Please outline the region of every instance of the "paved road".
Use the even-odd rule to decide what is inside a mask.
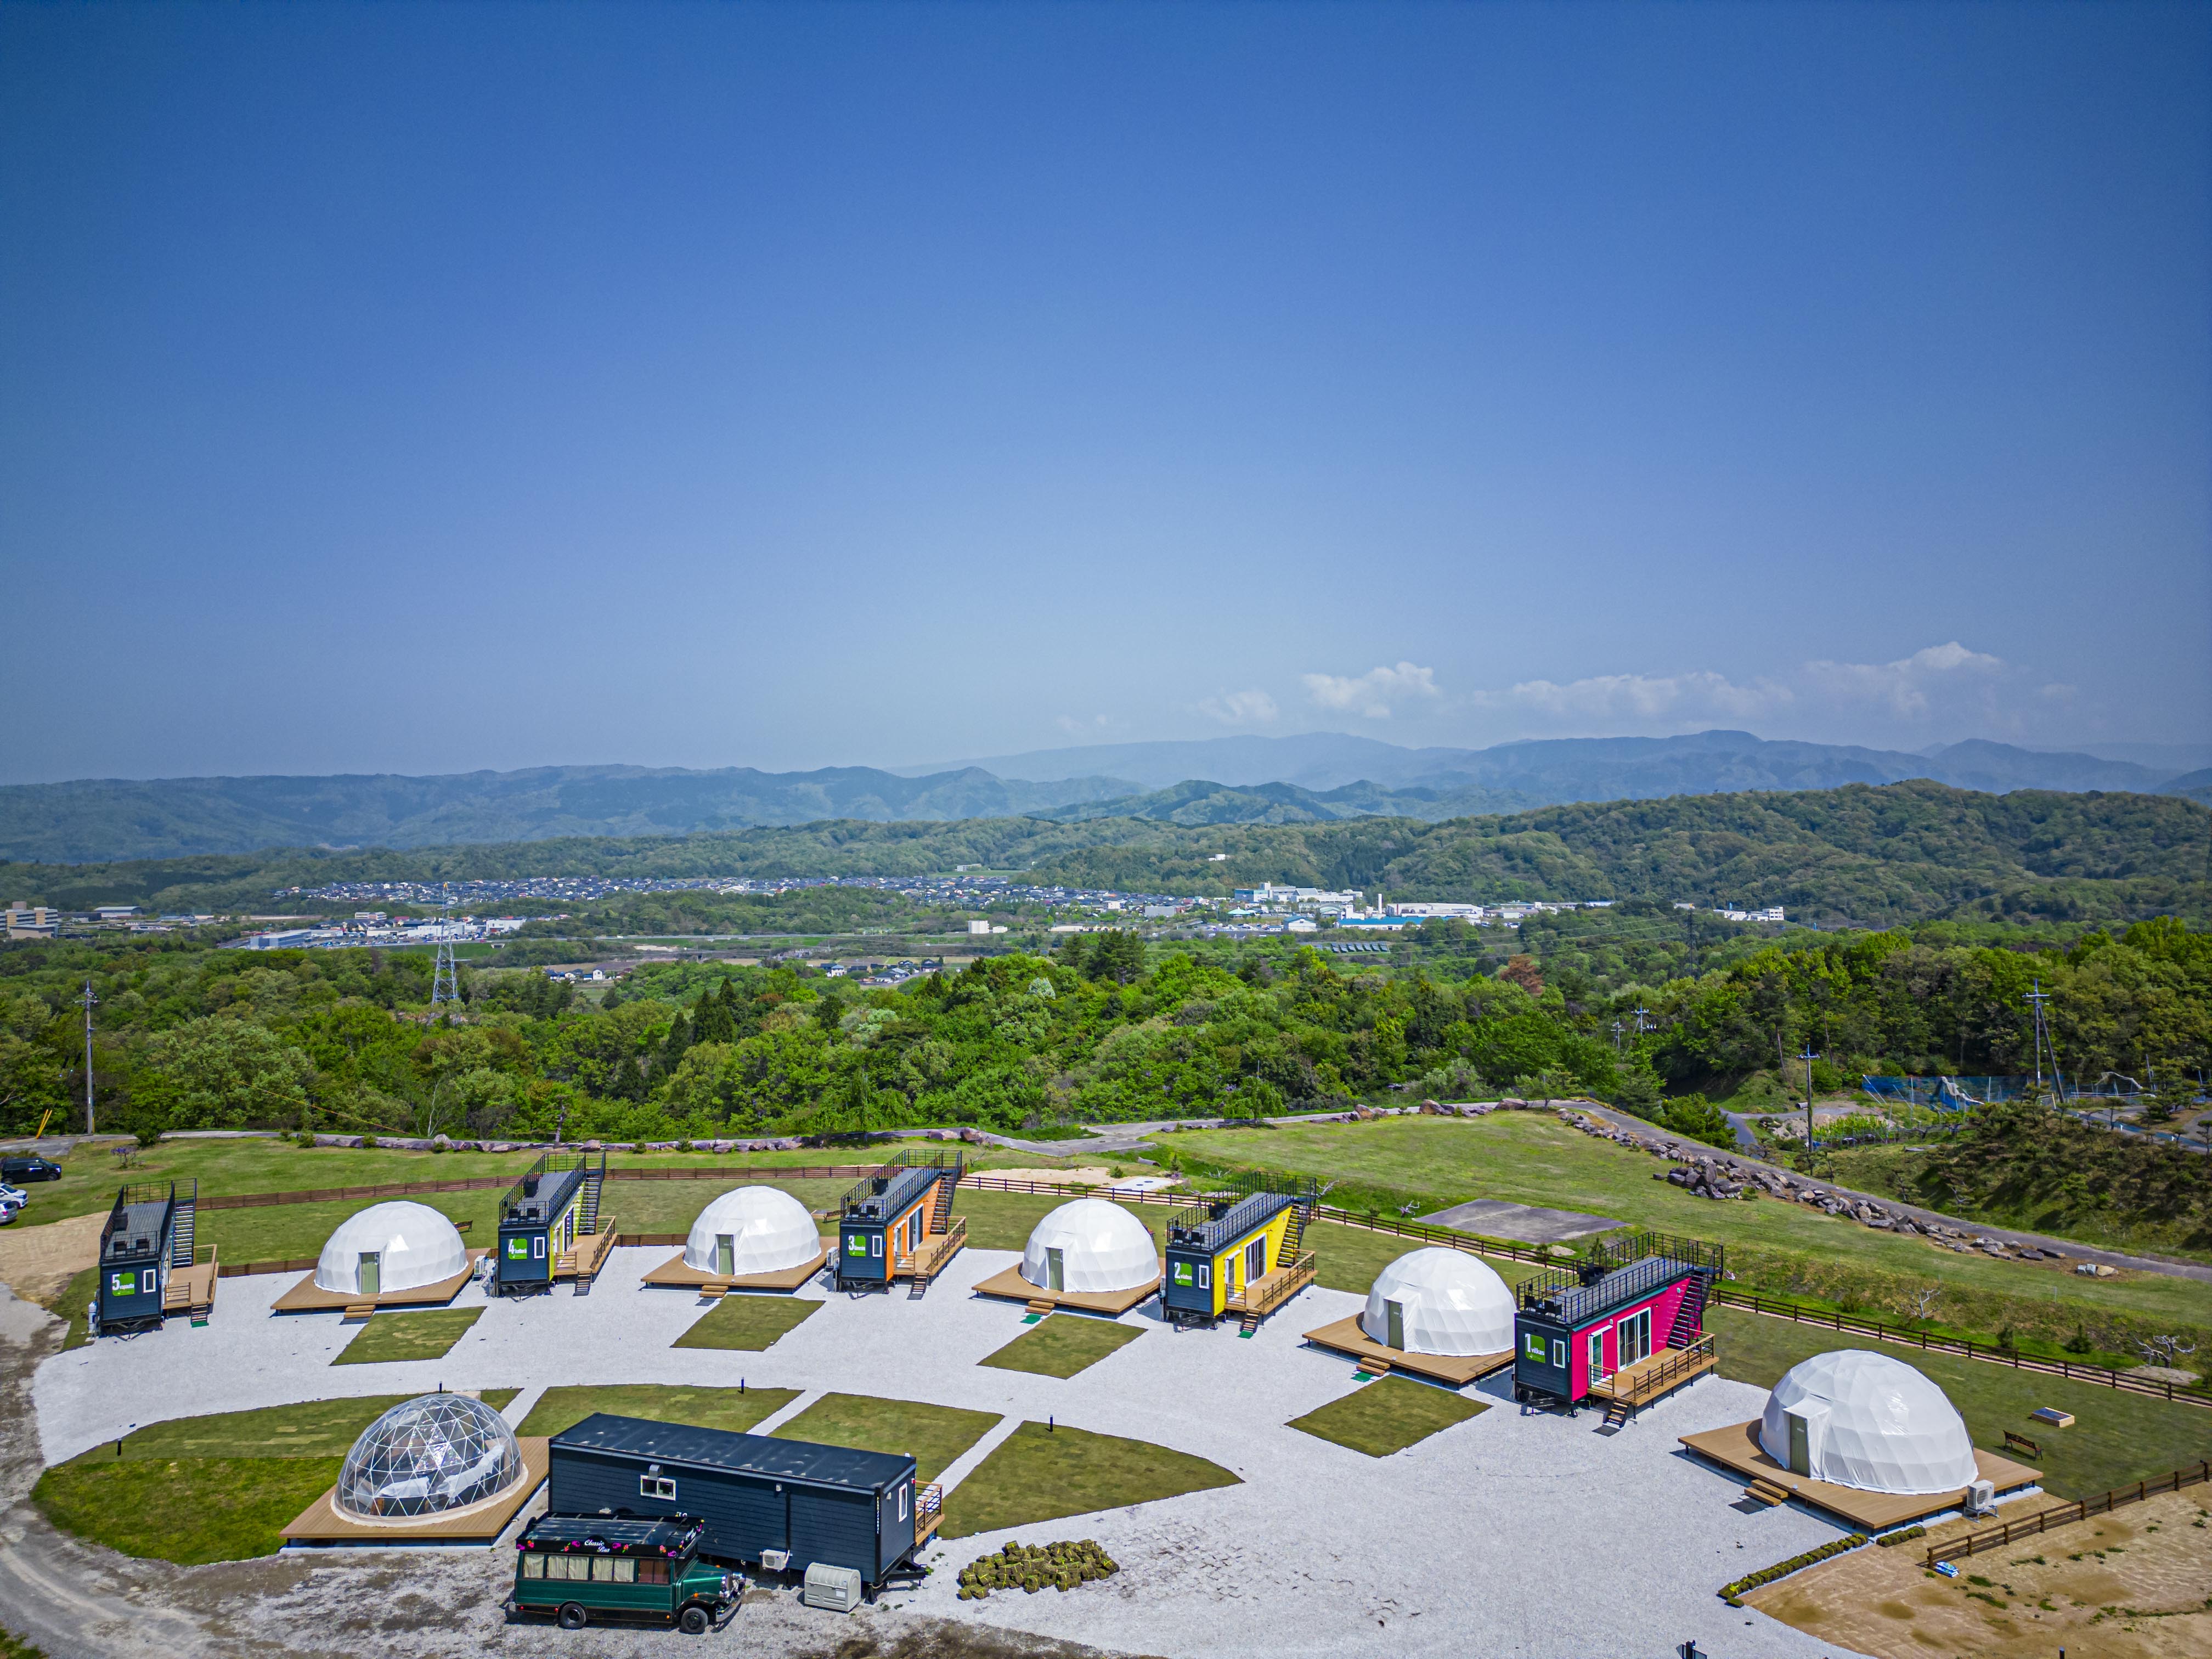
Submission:
[[[1865,1200],[1924,1223],[1937,1223],[2008,1243],[2060,1251],[2070,1258],[2104,1263],[2113,1267],[2212,1283],[2212,1266],[2099,1249],[2073,1240],[1990,1225],[1907,1204],[1887,1195],[1860,1191],[1822,1180],[1818,1184],[1844,1198]],[[1647,1121],[1609,1108],[1577,1102],[1575,1109],[1636,1136],[1639,1140],[1687,1156],[1722,1156],[1749,1166],[1769,1169],[1804,1181],[1808,1177],[1768,1161],[1739,1152],[1723,1152],[1701,1143],[1684,1141],[1658,1130]]]

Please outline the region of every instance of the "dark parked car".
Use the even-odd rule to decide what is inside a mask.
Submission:
[[[18,1183],[24,1182],[55,1180],[61,1177],[63,1171],[58,1164],[39,1156],[9,1156],[0,1158],[0,1182]]]

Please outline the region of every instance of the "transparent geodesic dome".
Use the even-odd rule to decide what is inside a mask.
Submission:
[[[461,1508],[495,1497],[523,1477],[524,1468],[515,1437],[498,1413],[470,1395],[441,1393],[410,1400],[383,1413],[360,1435],[343,1462],[333,1501],[339,1510],[359,1518],[387,1519],[430,1515]]]

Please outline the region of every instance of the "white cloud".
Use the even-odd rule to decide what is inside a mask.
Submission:
[[[1468,701],[1486,710],[1515,712],[1551,721],[1583,726],[1612,722],[1676,724],[1717,720],[1742,720],[1772,714],[1795,701],[1789,686],[1763,678],[1741,685],[1713,671],[1692,671],[1668,676],[1621,674],[1589,677],[1563,684],[1543,679],[1519,683],[1503,690],[1475,692]]]
[[[1808,681],[1838,702],[1874,704],[1898,720],[1918,721],[1928,718],[1939,704],[1948,708],[1960,701],[1960,694],[1993,685],[2007,667],[2001,658],[1972,651],[1956,641],[1927,648],[1887,664],[1854,664],[1820,660],[1807,663],[1804,672]]]
[[[1279,710],[1275,700],[1265,690],[1255,688],[1234,692],[1225,692],[1201,702],[1197,707],[1201,713],[1225,725],[1241,726],[1272,723],[1279,717]]]
[[[1109,728],[1112,723],[1108,715],[1100,713],[1088,721],[1066,714],[1058,716],[1055,722],[1062,730],[1073,735],[1090,737]]]
[[[1322,708],[1355,713],[1368,719],[1389,718],[1392,701],[1418,696],[1434,698],[1442,696],[1431,669],[1402,660],[1394,667],[1379,666],[1363,675],[1351,678],[1310,672],[1301,677],[1313,701]]]

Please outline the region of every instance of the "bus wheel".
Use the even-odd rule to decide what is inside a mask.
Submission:
[[[678,1627],[684,1634],[701,1635],[708,1632],[711,1621],[706,1610],[696,1603],[684,1608],[678,1618]]]
[[[557,1614],[557,1623],[562,1629],[573,1631],[583,1628],[586,1621],[586,1609],[579,1604],[571,1602],[562,1605]]]

